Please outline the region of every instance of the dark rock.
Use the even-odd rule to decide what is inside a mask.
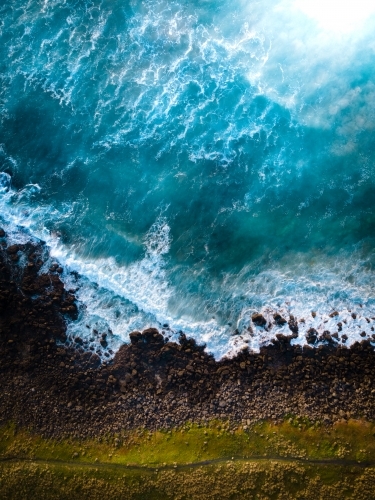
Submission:
[[[1,227],[0,229],[0,236],[1,238],[5,237],[5,232]]]
[[[261,347],[260,352],[242,351],[233,358],[216,362],[201,346],[181,333],[179,343],[166,341],[157,329],[148,329],[143,332],[132,332],[129,344],[122,345],[111,360],[101,361],[98,356],[85,349],[86,343],[76,338],[69,345],[60,343],[66,336],[66,325],[62,314],[74,301],[55,271],[39,275],[35,265],[25,269],[24,275],[0,247],[0,369],[2,388],[0,396],[0,419],[2,423],[9,421],[32,427],[47,435],[63,436],[69,434],[78,437],[113,435],[124,427],[153,429],[213,418],[228,419],[231,426],[255,420],[282,417],[287,413],[304,414],[313,420],[332,420],[339,407],[345,416],[375,418],[375,392],[371,393],[370,382],[375,375],[375,352],[368,339],[349,347],[337,344],[338,333],[323,332],[320,347],[292,345],[290,341],[299,334],[286,335],[278,334],[271,344]],[[42,253],[42,246],[23,245],[22,249],[28,262],[36,262]],[[315,346],[318,341],[318,331],[310,328],[305,337]],[[94,340],[106,341],[107,336],[96,331]],[[56,408],[61,416],[56,422]],[[298,321],[291,316],[289,324]],[[302,400],[307,404],[299,410]]]
[[[131,343],[134,344],[138,343],[142,338],[142,336],[141,332],[137,331],[133,331],[135,332],[131,332],[129,335]]]
[[[340,314],[336,311],[332,312],[329,316],[329,317],[333,318],[339,315]]]
[[[266,324],[267,323],[266,320],[262,314],[258,313],[254,313],[251,318],[254,324],[258,326],[264,327]]]
[[[296,319],[291,314],[290,319],[288,323],[289,327],[289,328],[292,332],[298,334],[298,323]]]
[[[290,343],[290,341],[294,338],[296,338],[296,336],[295,334],[289,335],[280,334],[276,334],[276,337],[279,342],[284,343]]]
[[[334,342],[334,340],[331,335],[330,332],[331,331],[325,330],[321,336],[319,337],[319,341],[321,341],[330,344],[333,342]]]
[[[9,246],[7,249],[8,254],[16,254],[20,249],[19,245],[16,244]]]
[[[306,339],[309,345],[310,344],[315,344],[317,341],[318,336],[318,332],[313,328],[310,328],[306,333]]]
[[[164,338],[162,334],[160,334],[158,330],[154,328],[148,328],[150,329],[145,329],[142,333],[142,339],[147,342],[152,343],[157,343],[159,344],[164,343]]]
[[[274,319],[276,324],[280,326],[281,326],[287,323],[287,322],[280,314],[276,313],[273,316]]]

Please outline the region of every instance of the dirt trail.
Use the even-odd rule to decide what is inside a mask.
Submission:
[[[154,466],[148,466],[102,462],[93,463],[89,462],[66,461],[57,459],[48,459],[15,457],[10,457],[0,458],[0,464],[4,462],[31,463],[36,463],[44,465],[58,465],[74,467],[113,469],[118,469],[153,472],[167,470],[185,470],[189,468],[197,468],[212,465],[217,465],[230,462],[230,463],[265,462],[274,462],[295,463],[317,465],[328,465],[346,467],[355,467],[362,468],[375,467],[375,461],[360,461],[340,459],[313,459],[293,457],[271,456],[267,457],[261,456],[253,456],[246,458],[236,456],[219,458],[197,462],[176,465]]]

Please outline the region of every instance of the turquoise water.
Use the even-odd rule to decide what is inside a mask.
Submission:
[[[169,325],[171,337],[183,330],[206,344],[217,357],[246,345],[256,349],[278,332],[288,332],[288,326],[267,331],[251,324],[251,313],[261,310],[270,319],[275,311],[305,319],[296,342],[304,342],[305,329],[336,330],[337,320],[346,321],[340,335],[346,333],[351,341],[358,340],[360,331],[372,332],[365,318],[375,314],[374,288],[375,196],[375,78],[374,9],[350,23],[333,12],[309,10],[309,0],[249,2],[234,0],[184,2],[156,0],[141,2],[60,0],[28,1],[14,0],[0,5],[0,124],[1,218],[9,233],[21,227],[49,244],[52,256],[65,264],[64,280],[76,289],[81,305],[80,319],[69,327],[72,334],[98,330],[109,331],[110,345],[117,347],[137,327]],[[340,315],[333,320],[328,315],[336,309]],[[68,274],[77,270],[80,280]],[[342,5],[350,13],[350,1]]]

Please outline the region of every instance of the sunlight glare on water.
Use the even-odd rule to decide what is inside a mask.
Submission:
[[[375,335],[371,318],[375,318],[375,220],[374,205],[375,171],[374,112],[375,107],[374,62],[375,1],[293,0],[212,0],[185,2],[178,0],[146,0],[138,2],[119,0],[57,0],[45,2],[1,2],[0,59],[2,64],[0,94],[0,223],[17,243],[20,226],[32,236],[43,239],[65,270],[62,277],[81,303],[79,320],[68,325],[68,333],[95,344],[91,332],[106,332],[110,350],[129,340],[129,332],[152,326],[164,329],[167,337],[177,339],[180,331],[194,338],[218,358],[247,346],[256,351],[278,333],[290,334],[289,324],[275,325],[273,314],[277,312],[287,319],[292,315],[299,320],[299,343],[306,343],[305,333],[312,327],[321,334],[327,330],[347,337],[347,344]],[[255,311],[267,317],[267,329],[252,324]]]
[[[296,0],[295,4],[297,8],[301,10],[307,15],[317,21],[321,28],[338,33],[348,33],[360,28],[367,19],[375,13],[375,2],[371,0]]]

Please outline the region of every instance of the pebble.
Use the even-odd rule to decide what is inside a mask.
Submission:
[[[181,334],[179,342],[167,342],[157,329],[152,328],[130,334],[131,343],[123,346],[105,366],[98,356],[84,349],[82,338],[76,337],[75,344],[66,344],[65,309],[72,306],[71,319],[75,318],[78,310],[73,292],[65,290],[55,264],[49,274],[39,274],[44,248],[27,244],[17,249],[0,249],[0,309],[2,317],[0,352],[2,375],[2,392],[0,396],[0,413],[3,421],[11,420],[34,428],[46,435],[58,437],[63,435],[86,436],[114,435],[125,428],[165,429],[191,422],[205,422],[213,418],[227,420],[232,431],[240,424],[245,431],[255,421],[265,419],[281,421],[286,414],[291,413],[329,424],[339,419],[361,415],[370,420],[375,418],[375,392],[370,383],[375,377],[375,354],[369,339],[364,339],[349,349],[334,341],[334,334],[326,333],[326,344],[316,349],[291,344],[297,327],[295,318],[289,322],[292,335],[278,334],[274,342],[257,353],[245,349],[234,358],[217,361],[192,339]],[[13,262],[8,258],[16,251],[34,265],[25,267],[24,277],[13,283]],[[264,323],[262,318],[253,315],[253,323],[261,327]],[[31,299],[37,293],[38,301]]]

